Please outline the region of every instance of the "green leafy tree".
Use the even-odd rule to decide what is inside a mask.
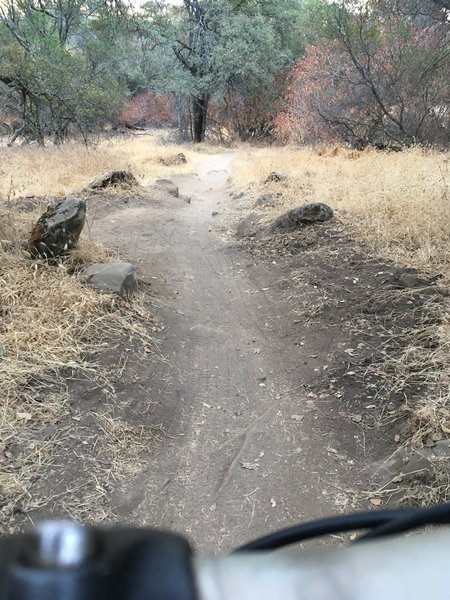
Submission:
[[[118,68],[122,55],[126,57],[125,48],[121,50],[116,38],[121,18],[118,5],[109,5],[99,0],[6,0],[0,4],[0,92],[4,111],[15,126],[11,143],[19,136],[43,144],[48,135],[58,143],[63,142],[75,128],[84,136],[104,125],[119,108],[125,89],[125,77],[119,77],[123,69]]]
[[[246,94],[253,95],[272,85],[279,72],[291,64],[294,57],[292,27],[298,14],[298,2],[294,0],[268,0],[264,2],[255,0],[184,0],[180,6],[172,6],[157,2],[149,2],[139,21],[139,30],[154,38],[164,72],[171,75],[155,78],[154,84],[165,91],[169,91],[186,100],[189,105],[191,137],[195,142],[204,141],[209,108],[212,100],[222,97],[232,88]]]

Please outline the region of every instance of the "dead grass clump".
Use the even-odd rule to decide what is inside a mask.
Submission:
[[[386,391],[404,397],[409,418],[402,437],[407,452],[413,453],[450,436],[450,308],[446,293],[450,278],[450,242],[449,153],[414,148],[398,153],[380,152],[372,150],[354,151],[339,147],[324,147],[314,149],[302,149],[291,147],[242,151],[234,164],[233,176],[236,182],[249,185],[253,196],[268,192],[282,192],[276,202],[261,209],[263,222],[267,224],[291,208],[311,201],[324,202],[335,210],[337,216],[371,252],[400,266],[411,267],[433,274],[440,273],[442,278],[434,296],[430,288],[420,302],[420,309],[415,313],[415,298],[403,298],[411,307],[411,320],[417,324],[413,329],[393,323],[392,344],[398,350],[386,352],[383,364],[379,366],[378,376]],[[430,458],[431,474],[412,483],[398,483],[396,491],[402,488],[402,497],[421,504],[450,497],[450,462],[439,456]],[[288,176],[285,181],[263,185],[268,173],[281,170]],[[396,295],[421,294],[424,290],[401,290]],[[380,303],[387,302],[379,291],[376,298]],[[389,302],[398,302],[390,291]],[[411,389],[415,394],[415,400],[411,399]]]
[[[71,252],[70,256],[65,260],[65,265],[69,273],[86,264],[98,262],[99,263],[111,262],[115,259],[109,250],[108,250],[101,244],[85,237],[81,237],[76,248]]]
[[[448,500],[450,495],[450,452],[433,452],[434,445],[442,441],[448,446],[450,442],[450,322],[449,318],[450,304],[447,298],[439,295],[424,303],[417,318],[418,326],[413,330],[406,330],[395,336],[395,341],[401,349],[397,356],[386,356],[385,362],[378,368],[380,377],[388,388],[390,393],[402,394],[406,402],[396,414],[395,418],[407,415],[407,419],[399,436],[402,442],[401,448],[410,459],[424,454],[426,468],[404,478],[402,473],[395,477],[391,485],[383,486],[382,495],[396,498],[422,505]],[[414,400],[410,396],[410,390],[415,390]]]
[[[415,362],[416,366],[420,365],[426,386],[426,393],[411,409],[412,421],[410,425],[410,442],[412,446],[419,447],[427,442],[440,440],[450,435],[450,366],[449,362],[450,350],[450,320],[449,316],[450,304],[448,301],[439,307],[439,321],[436,325],[427,327],[424,332],[429,344],[423,346],[420,353]]]
[[[93,353],[102,347],[105,340],[121,333],[138,338],[148,345],[152,345],[148,325],[151,319],[142,306],[138,296],[131,304],[110,295],[103,295],[83,286],[77,278],[68,273],[84,262],[100,262],[108,259],[107,251],[99,245],[84,238],[71,258],[56,265],[50,265],[44,261],[32,259],[22,239],[37,215],[30,213],[11,216],[2,222],[2,239],[0,247],[0,396],[2,400],[0,408],[0,485],[5,511],[28,510],[38,507],[50,499],[35,496],[31,490],[33,483],[48,472],[55,459],[63,460],[58,452],[64,444],[64,436],[54,425],[68,415],[68,401],[63,392],[65,375],[79,373],[108,386],[108,374],[99,369],[93,358]],[[42,435],[47,427],[49,435]]]
[[[155,430],[149,428],[144,426],[135,426],[131,425],[120,418],[114,416],[108,412],[95,415],[99,427],[102,433],[102,443],[101,454],[108,458],[109,466],[106,479],[108,482],[113,481],[119,481],[137,475],[141,470],[141,457],[149,451],[150,445],[156,434]]]
[[[253,184],[254,192],[271,191],[282,191],[282,196],[273,209],[264,213],[266,221],[273,220],[285,211],[304,203],[314,201],[326,203],[336,210],[339,218],[345,220],[363,242],[379,255],[408,266],[413,266],[423,270],[441,269],[450,271],[450,245],[448,234],[450,226],[449,177],[449,153],[440,153],[417,148],[413,148],[400,153],[386,153],[370,150],[357,152],[337,147],[318,151],[288,147],[243,151],[234,162],[233,178],[241,184]],[[281,170],[288,176],[285,182],[262,186],[268,172]]]
[[[146,185],[156,178],[175,172],[189,172],[201,158],[200,154],[189,147],[174,144],[160,145],[158,138],[150,134],[121,138],[116,138],[100,141],[96,147],[88,147],[80,143],[72,142],[61,146],[4,148],[0,150],[2,177],[0,184],[0,197],[9,198],[28,196],[64,196],[85,189],[92,180],[103,173],[114,170],[130,170],[142,185]],[[188,163],[167,166],[163,164],[174,155],[181,152],[185,153]]]

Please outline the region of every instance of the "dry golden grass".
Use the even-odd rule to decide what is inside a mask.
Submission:
[[[113,260],[108,251],[96,242],[82,237],[76,249],[59,266],[34,259],[28,253],[25,243],[32,225],[46,208],[45,196],[62,196],[81,191],[94,178],[111,169],[130,169],[141,184],[151,183],[155,178],[192,170],[205,152],[216,152],[218,147],[195,148],[161,143],[160,133],[102,139],[95,148],[73,143],[58,147],[28,147],[0,149],[1,168],[0,195],[3,207],[0,211],[0,395],[0,488],[3,494],[0,509],[0,524],[9,520],[16,510],[24,513],[56,503],[61,510],[73,517],[98,521],[111,516],[106,506],[108,484],[134,475],[139,469],[139,459],[157,433],[132,426],[115,415],[113,409],[100,412],[90,426],[95,432],[95,442],[83,438],[85,426],[73,421],[63,379],[70,372],[92,379],[110,396],[115,395],[108,372],[95,363],[95,351],[122,334],[139,341],[147,348],[153,343],[149,333],[155,326],[138,295],[130,304],[112,296],[99,294],[81,284],[74,273],[83,264]],[[70,452],[70,438],[87,445],[77,450],[80,464],[84,461],[90,464],[90,475],[82,470],[72,489],[45,497],[49,492],[36,489],[36,481],[45,478]],[[17,211],[15,200],[25,196],[42,198],[41,205],[29,212]],[[55,432],[45,439],[39,434],[51,425],[59,424]],[[186,158],[186,164],[174,164],[173,158],[182,151]],[[45,402],[35,399],[45,395]]]
[[[190,172],[201,158],[201,154],[193,148],[173,144],[161,145],[157,136],[150,134],[140,134],[121,138],[117,137],[101,141],[94,147],[88,147],[80,143],[68,143],[63,146],[0,148],[0,198],[28,196],[65,195],[78,192],[87,186],[90,181],[105,172],[115,169],[124,169],[132,171],[141,184],[146,185],[156,178],[166,176],[174,172]],[[187,160],[186,164],[167,166],[161,162],[174,156],[183,151]]]
[[[105,342],[122,333],[139,339],[148,346],[152,343],[147,325],[154,322],[143,308],[139,296],[131,304],[111,295],[103,295],[83,286],[75,275],[71,274],[74,266],[84,262],[96,262],[110,260],[109,255],[102,246],[87,239],[82,239],[77,249],[68,260],[56,266],[31,258],[23,242],[28,231],[40,212],[16,213],[12,211],[3,212],[0,231],[0,433],[0,488],[2,492],[2,501],[8,511],[37,509],[51,499],[34,495],[31,490],[36,478],[45,476],[71,432],[58,430],[48,439],[43,439],[35,432],[48,425],[58,422],[68,414],[68,402],[64,392],[64,372],[83,374],[108,388],[108,373],[98,367],[92,356]],[[128,447],[128,456],[139,454],[141,445],[138,441],[133,445],[131,428],[119,430],[116,422],[104,416],[102,429],[109,425],[110,437],[115,436],[115,445],[121,434]],[[71,505],[68,494],[65,500],[69,514],[78,514],[76,505]],[[40,390],[45,391],[45,403],[38,399]],[[101,468],[96,469],[97,480],[102,481]],[[141,440],[141,432],[135,439]],[[96,487],[96,495],[101,487]]]
[[[308,202],[324,202],[336,210],[336,214],[371,253],[405,267],[413,267],[425,272],[442,275],[441,287],[429,301],[423,304],[417,317],[417,327],[413,330],[405,330],[396,341],[404,346],[400,355],[388,358],[379,371],[380,381],[394,391],[421,390],[419,398],[408,401],[407,410],[410,416],[402,436],[404,445],[409,452],[450,436],[450,305],[445,293],[445,286],[450,284],[450,200],[449,193],[450,171],[450,153],[415,148],[399,153],[386,153],[368,150],[360,152],[339,148],[300,149],[291,147],[242,150],[234,162],[233,178],[237,185],[247,184],[254,197],[267,192],[282,192],[269,208],[261,209],[264,221],[268,223],[287,210]],[[450,498],[450,470],[448,458],[430,458],[432,472],[428,479],[406,484],[400,480],[394,487],[406,500],[426,504]],[[288,175],[284,182],[263,184],[267,176],[272,170]],[[396,294],[414,294],[421,290],[405,290]],[[254,211],[256,207],[248,205],[246,209]]]
[[[253,184],[255,193],[277,191],[283,194],[272,211],[266,213],[267,220],[272,219],[287,210],[307,202],[324,202],[337,211],[337,216],[355,228],[357,234],[374,252],[397,262],[425,270],[442,269],[445,275],[450,263],[450,204],[449,200],[450,166],[450,153],[441,153],[415,148],[399,153],[385,153],[373,151],[352,151],[339,148],[311,150],[284,147],[276,148],[243,150],[234,162],[234,179],[241,184]],[[280,171],[288,176],[286,182],[263,185],[264,180],[270,171]]]

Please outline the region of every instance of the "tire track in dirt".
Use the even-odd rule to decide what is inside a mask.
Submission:
[[[322,365],[333,360],[329,355],[339,338],[339,331],[330,331],[325,324],[309,325],[297,322],[279,282],[285,275],[276,264],[258,263],[248,254],[227,244],[211,230],[212,214],[227,191],[231,154],[209,156],[199,167],[196,175],[176,178],[182,194],[194,195],[190,205],[169,197],[166,204],[133,206],[104,215],[92,225],[92,234],[106,245],[118,247],[123,257],[138,258],[142,277],[152,282],[157,315],[166,326],[159,339],[162,358],[156,355],[138,365],[140,385],[146,394],[125,386],[121,393],[133,397],[130,419],[147,424],[161,424],[165,434],[157,455],[138,478],[130,482],[124,498],[117,500],[121,515],[140,524],[168,527],[187,534],[203,552],[232,547],[281,526],[338,511],[339,497],[351,486],[353,461],[337,462],[328,450],[336,435],[327,424],[327,414],[337,410],[329,398],[321,400],[307,391],[319,382]],[[295,346],[292,340],[306,340]]]

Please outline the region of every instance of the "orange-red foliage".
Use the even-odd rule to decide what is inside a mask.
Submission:
[[[119,124],[128,127],[138,127],[153,126],[157,127],[166,126],[172,126],[176,124],[176,115],[172,99],[166,95],[158,95],[151,91],[145,91],[131,98],[125,105],[119,117]]]
[[[344,40],[309,47],[291,70],[291,80],[286,92],[285,108],[276,118],[277,135],[285,139],[289,138],[305,143],[344,141],[361,148],[368,144],[384,147],[394,144],[417,142],[446,144],[450,137],[450,108],[448,102],[448,74],[450,66],[446,47],[448,36],[442,26],[434,24],[422,28],[401,18],[380,19],[375,35],[363,22],[362,42],[352,33]]]

